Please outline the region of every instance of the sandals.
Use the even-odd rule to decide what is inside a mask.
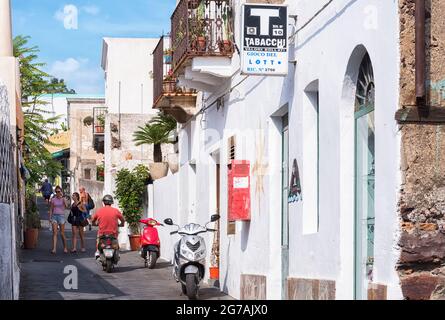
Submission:
[[[73,249],[69,252],[73,253],[77,253],[77,250],[75,249]]]
[[[52,250],[49,252],[53,255],[57,254],[56,253],[56,251]]]

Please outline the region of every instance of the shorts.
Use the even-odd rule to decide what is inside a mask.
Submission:
[[[57,224],[62,225],[66,223],[66,220],[64,215],[53,215],[51,221],[52,224]]]

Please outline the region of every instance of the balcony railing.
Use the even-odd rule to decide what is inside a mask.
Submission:
[[[231,0],[181,0],[175,10],[171,18],[172,25],[171,30],[171,35],[173,54],[173,68],[175,72],[182,66],[184,61],[191,57],[200,56],[220,56],[231,57],[234,51],[233,36],[233,18]]]
[[[160,40],[153,53],[153,77],[154,107],[156,108],[162,105],[166,106],[165,101],[164,103],[165,98],[172,99],[175,97],[196,96],[196,91],[179,86],[176,76],[173,74],[172,65],[172,51],[170,45],[170,38],[166,36],[160,38]]]

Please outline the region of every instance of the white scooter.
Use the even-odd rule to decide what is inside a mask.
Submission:
[[[205,274],[205,270],[206,248],[204,239],[199,234],[207,232],[214,232],[218,230],[207,228],[207,225],[220,219],[219,215],[211,215],[211,221],[204,226],[192,223],[188,224],[181,228],[180,226],[173,223],[172,219],[169,218],[164,220],[164,224],[172,226],[174,225],[178,227],[178,230],[170,233],[171,235],[178,234],[182,237],[174,246],[174,267],[173,274],[176,281],[181,283],[182,292],[187,295],[190,300],[196,300],[198,297],[199,285]]]

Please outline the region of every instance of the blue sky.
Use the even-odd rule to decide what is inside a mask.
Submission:
[[[12,0],[13,22],[13,35],[31,35],[31,44],[39,46],[41,51],[39,55],[41,61],[47,64],[45,70],[56,77],[65,79],[69,87],[74,89],[81,94],[100,94],[104,93],[103,72],[100,66],[103,37],[157,37],[170,31],[170,17],[176,5],[176,0],[20,0]]]

